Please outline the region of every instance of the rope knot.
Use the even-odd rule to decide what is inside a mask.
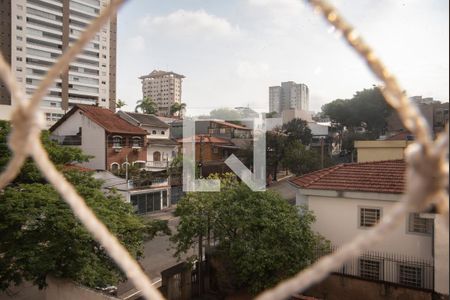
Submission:
[[[40,137],[40,133],[44,125],[44,121],[42,113],[38,111],[36,112],[30,112],[28,109],[28,105],[20,103],[16,107],[11,117],[11,122],[13,130],[9,138],[9,146],[14,153],[21,154],[30,155],[32,147],[31,143]]]

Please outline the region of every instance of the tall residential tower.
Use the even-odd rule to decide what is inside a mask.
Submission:
[[[10,62],[12,70],[26,94],[31,95],[36,89],[51,66],[56,62],[57,58],[75,42],[82,32],[111,0],[0,0],[0,49],[5,58]],[[48,127],[54,123],[75,104],[97,105],[115,110],[116,96],[116,34],[117,20],[114,16],[100,31],[71,65],[68,70],[59,77],[49,91],[47,96],[43,99],[41,107],[46,116]],[[1,82],[0,85],[0,119],[6,119],[15,103]]]
[[[176,103],[181,103],[182,99],[182,81],[185,76],[172,72],[168,72],[159,70],[155,70],[148,75],[141,76],[142,84],[143,98],[149,98],[157,104],[158,112],[161,116],[169,116],[171,106]]]
[[[309,111],[309,89],[307,85],[303,84],[297,84],[292,81],[281,83],[281,86],[274,86],[269,88],[269,104],[270,112],[276,112],[279,114],[286,110],[300,110]]]

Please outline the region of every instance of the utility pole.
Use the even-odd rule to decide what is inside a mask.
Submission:
[[[324,167],[324,139],[322,136],[321,141],[321,169],[325,168]]]
[[[128,163],[129,165],[128,160],[128,153],[126,156],[126,164],[125,162],[126,168],[125,166],[126,170],[126,181],[128,185],[128,178],[129,180],[128,171]]]

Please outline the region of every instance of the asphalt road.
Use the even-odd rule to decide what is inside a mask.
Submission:
[[[158,236],[151,240],[145,243],[144,250],[144,257],[139,261],[145,272],[150,278],[154,282],[159,280],[161,276],[161,271],[162,271],[178,263],[177,258],[173,257],[174,250],[169,240],[169,236]],[[154,218],[168,220],[170,229],[174,232],[178,223],[178,219],[172,216],[171,211],[162,213],[154,215],[150,215],[149,218]],[[132,283],[127,281],[118,286],[118,295],[128,294],[136,291]]]

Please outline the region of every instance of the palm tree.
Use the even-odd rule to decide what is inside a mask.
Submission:
[[[116,107],[119,109],[120,109],[125,106],[127,106],[127,104],[123,101],[120,99],[118,99],[116,103]]]
[[[181,117],[182,117],[183,112],[186,108],[186,103],[175,103],[171,106],[170,110],[170,114],[173,116],[178,113],[178,116]]]
[[[158,110],[156,103],[149,98],[145,97],[147,98],[137,101],[137,105],[135,109],[135,112],[137,112],[141,111],[142,113],[149,114],[155,114],[159,111]]]

